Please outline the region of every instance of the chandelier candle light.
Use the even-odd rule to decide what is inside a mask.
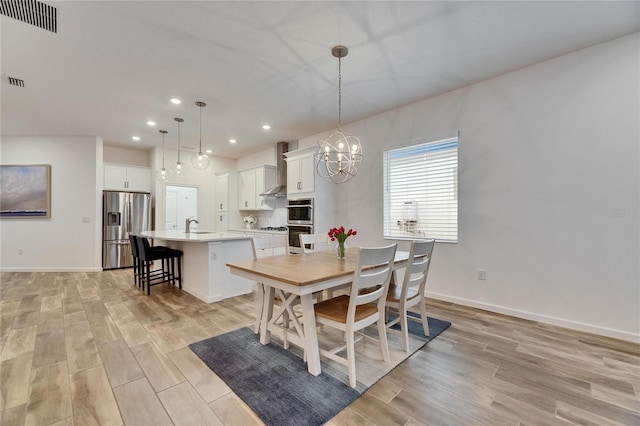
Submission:
[[[338,241],[338,244],[336,246],[336,251],[338,259],[345,259],[346,257],[347,247],[345,242],[348,237],[357,235],[357,231],[350,229],[345,233],[345,227],[341,226],[338,228],[333,228],[329,230],[328,235],[331,241]]]
[[[341,59],[348,54],[348,47],[338,45],[332,48],[332,55],[338,58],[338,126],[337,131],[332,134],[326,139],[319,141],[320,152],[315,155],[316,161],[316,170],[318,175],[336,184],[345,183],[357,175],[359,165],[363,158],[362,147],[359,138],[349,133],[343,131],[341,127]]]
[[[207,155],[202,153],[202,108],[206,106],[206,103],[198,101],[194,104],[199,107],[200,111],[200,134],[199,149],[198,153],[194,153],[191,159],[191,163],[195,169],[200,170],[205,170],[209,167],[210,161]]]

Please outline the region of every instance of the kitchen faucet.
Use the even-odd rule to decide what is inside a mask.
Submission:
[[[199,221],[194,218],[193,216],[191,217],[186,218],[185,225],[185,233],[190,233],[190,225],[193,221],[194,222],[199,225]]]

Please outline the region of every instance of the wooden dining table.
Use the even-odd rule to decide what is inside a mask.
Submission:
[[[321,373],[321,368],[314,306],[314,293],[343,286],[352,282],[359,255],[359,248],[348,248],[346,259],[338,259],[335,252],[329,250],[312,252],[303,254],[281,255],[251,260],[226,263],[232,274],[263,284],[265,294],[260,327],[260,341],[264,346],[270,342],[272,331],[283,328],[275,325],[274,321],[286,309],[294,326],[286,332],[287,339],[305,350],[309,374],[316,376]],[[397,251],[393,268],[405,267],[409,252]],[[293,311],[293,305],[299,297],[302,314],[302,324],[298,321]],[[274,318],[274,299],[277,291],[282,303]]]

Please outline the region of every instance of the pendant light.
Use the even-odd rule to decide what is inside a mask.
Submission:
[[[198,153],[194,153],[191,159],[191,163],[194,168],[198,170],[204,170],[209,167],[210,161],[207,155],[202,153],[202,108],[206,106],[206,103],[198,101],[194,104],[199,107],[200,111],[200,136],[199,149]]]
[[[186,165],[181,162],[181,156],[180,133],[180,124],[185,120],[177,117],[173,119],[178,123],[178,148],[177,161],[173,170],[174,175],[179,178],[184,177],[186,173]]]
[[[166,181],[169,175],[168,171],[165,167],[165,136],[168,132],[165,130],[159,130],[159,131],[162,135],[162,168],[156,172],[156,176],[158,180],[165,181]]]
[[[320,152],[315,155],[316,161],[316,170],[318,175],[327,180],[337,184],[345,183],[357,175],[359,165],[363,158],[362,151],[362,147],[359,138],[349,133],[342,131],[341,124],[341,59],[348,54],[348,48],[344,46],[339,45],[332,48],[331,52],[334,57],[338,58],[338,126],[337,131],[333,133],[326,139],[319,141]]]

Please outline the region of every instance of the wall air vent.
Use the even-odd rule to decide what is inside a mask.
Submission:
[[[9,85],[10,85],[18,87],[25,87],[25,83],[24,80],[12,77],[8,77],[8,81]]]
[[[52,32],[57,33],[57,8],[36,0],[0,0],[0,14],[10,17]]]

